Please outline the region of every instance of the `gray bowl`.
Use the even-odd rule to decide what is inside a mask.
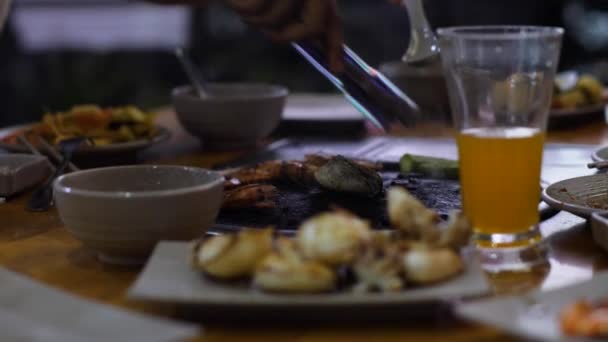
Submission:
[[[210,84],[208,88],[211,96],[206,98],[197,97],[190,86],[177,87],[172,93],[173,103],[179,120],[182,125],[190,134],[201,139],[205,146],[222,149],[238,148],[255,145],[258,140],[268,137],[279,125],[285,105],[288,91],[285,87],[274,85],[250,83],[228,83],[224,84]]]
[[[98,253],[101,260],[109,263],[132,264],[143,263],[159,240],[177,240],[186,241],[202,236],[214,224],[223,199],[223,177],[215,172],[191,167],[142,165],[101,168],[67,174],[59,178],[54,184],[55,200],[59,214],[68,231],[83,242],[84,246]]]
[[[428,65],[418,66],[412,66],[400,61],[384,63],[380,67],[380,71],[396,85],[400,89],[413,99],[419,106],[426,119],[438,121],[450,121],[450,105],[446,82],[442,67],[439,63],[433,63]]]

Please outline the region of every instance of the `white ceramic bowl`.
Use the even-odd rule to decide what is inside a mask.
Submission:
[[[203,169],[189,167],[141,165],[142,166],[124,166],[95,169],[68,174],[61,177],[54,183],[55,201],[61,218],[67,229],[87,247],[97,252],[103,261],[111,263],[142,263],[149,255],[159,240],[189,240],[202,236],[214,224],[223,199],[223,177],[218,173]]]
[[[285,105],[288,91],[285,87],[274,85],[250,83],[227,83],[225,84],[212,84],[208,86],[211,96],[204,98],[197,97],[190,86],[178,87],[172,93],[173,103],[179,120],[183,127],[191,134],[201,139],[205,146],[214,148],[225,149],[244,147],[255,145],[257,141],[270,135],[279,125]]]

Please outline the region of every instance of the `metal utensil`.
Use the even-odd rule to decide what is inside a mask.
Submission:
[[[439,46],[438,41],[430,26],[426,17],[425,11],[421,0],[403,0],[403,5],[407,8],[410,24],[410,40],[408,48],[402,59],[405,63],[411,64],[426,63],[434,60],[439,54]]]
[[[47,140],[40,136],[37,136],[37,139],[41,147],[43,147],[50,156],[54,159],[56,163],[61,163],[63,159],[60,152],[57,148],[57,147],[51,145]],[[71,172],[79,171],[79,168],[72,163],[70,163],[72,162],[68,163],[67,169]]]
[[[60,150],[63,156],[61,163],[57,168],[55,172],[47,181],[34,191],[27,205],[28,210],[38,212],[47,210],[52,206],[53,200],[53,184],[56,179],[63,174],[68,167],[74,152],[84,143],[89,139],[85,137],[77,137],[62,141],[59,145]]]
[[[370,66],[353,51],[344,44],[342,54],[344,69],[341,73],[333,73],[329,67],[326,50],[317,42],[313,41],[299,41],[292,44],[296,51],[333,84],[336,89],[343,93],[345,99],[349,102],[369,121],[379,128],[387,131],[399,123],[406,126],[415,124],[420,117],[420,110],[417,104],[412,100],[387,78],[375,69]]]
[[[205,89],[205,83],[201,76],[201,74],[189,57],[185,54],[182,48],[175,48],[175,55],[179,61],[188,77],[192,85],[199,97],[204,98],[209,97],[208,93]]]
[[[24,135],[19,135],[18,137],[17,135],[17,140],[29,150],[33,155],[44,156],[38,149],[27,140]],[[49,169],[50,167],[51,172],[55,172],[56,168],[51,161],[47,158]]]

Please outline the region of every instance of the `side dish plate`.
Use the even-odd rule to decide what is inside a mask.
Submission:
[[[608,212],[608,174],[598,174],[568,179],[552,184],[543,191],[542,197],[544,201],[556,210],[563,210],[584,218],[589,218],[593,212],[603,213]]]
[[[170,132],[165,127],[157,127],[157,133],[151,139],[139,139],[134,141],[101,146],[84,147],[75,154],[80,155],[94,155],[98,154],[102,155],[107,154],[136,152],[144,149],[161,142],[168,140],[170,136]],[[25,125],[13,126],[0,129],[0,148],[15,153],[29,153],[29,150],[25,146],[6,143],[2,139],[15,133],[24,130],[26,130],[35,126],[35,124],[27,124]]]
[[[565,306],[582,299],[587,299],[592,301],[607,298],[606,285],[608,281],[608,272],[596,276],[593,280],[557,290],[545,292],[535,292],[524,296],[495,298],[461,305],[456,308],[457,314],[466,319],[495,327],[509,333],[528,339],[543,341],[599,341],[599,339],[588,339],[568,337],[563,335],[559,326],[559,315]]]

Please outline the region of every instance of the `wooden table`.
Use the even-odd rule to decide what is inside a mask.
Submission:
[[[111,304],[125,308],[169,317],[173,316],[173,308],[133,302],[126,299],[125,294],[140,270],[104,265],[99,262],[65,231],[55,211],[34,214],[25,211],[24,206],[27,194],[0,206],[0,265],[24,274],[49,285],[92,300]],[[254,327],[244,327],[235,322],[233,326],[205,325],[204,332],[196,341],[296,341],[410,341],[444,341],[449,337],[451,341],[505,341],[511,338],[491,328],[451,320],[447,322],[409,322],[380,326],[366,326],[324,327],[304,326],[278,327],[269,321]],[[505,291],[524,290],[535,287],[551,288],[582,279],[590,278],[594,272],[608,267],[608,256],[594,245],[583,221],[567,214],[559,214],[552,225],[545,228],[544,232],[555,233],[551,238],[552,250],[550,267],[542,267],[525,274],[514,274],[491,278],[492,283],[498,290]],[[206,167],[235,158],[242,153],[201,153],[196,140],[186,135],[179,127],[172,113],[168,112],[159,117],[162,124],[170,128],[175,134],[169,143],[145,154],[156,162],[199,166]],[[551,132],[547,138],[551,142],[598,144],[608,143],[608,127],[600,121],[565,131]],[[449,136],[452,130],[429,124],[412,131],[400,132],[407,135],[426,136]],[[560,220],[580,225],[574,229],[558,233]]]

